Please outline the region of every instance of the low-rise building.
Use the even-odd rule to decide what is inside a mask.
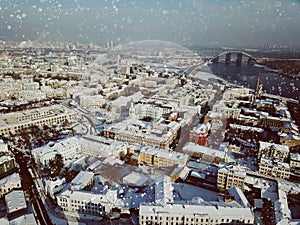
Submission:
[[[223,117],[222,113],[218,112],[210,111],[208,112],[207,112],[206,116],[205,114],[204,122],[209,122],[213,120],[214,119],[219,119],[223,118]]]
[[[0,115],[0,134],[7,135],[21,131],[23,128],[27,128],[33,125],[41,126],[46,125],[61,124],[66,121],[70,122],[74,120],[77,114],[69,109],[61,105],[51,105],[53,106],[44,107],[16,112]]]
[[[174,201],[174,189],[170,177],[163,176],[157,179],[155,185],[155,203],[141,203],[139,209],[139,224],[161,224],[165,225],[186,224],[195,224],[202,225],[239,223],[244,224],[254,224],[254,216],[249,203],[247,199],[241,190],[237,188],[234,188],[228,192],[234,199],[230,202],[226,202],[222,200],[214,201],[205,201],[200,197],[195,197],[191,200],[178,202]]]
[[[138,104],[134,105],[132,104],[130,109],[129,110],[129,114],[131,118],[136,119],[151,118],[157,120],[162,117],[163,113],[163,108],[160,107],[155,105],[149,104]]]
[[[290,167],[294,169],[300,169],[300,154],[298,153],[290,153]]]
[[[260,125],[261,126],[265,128],[271,128],[281,130],[285,130],[286,123],[287,124],[288,124],[292,121],[288,118],[284,118],[276,117],[268,115],[265,115],[261,114],[259,123]]]
[[[239,118],[241,112],[241,108],[238,108],[238,102],[232,101],[225,101],[221,100],[218,104],[213,105],[213,111],[215,112],[222,113],[222,115],[226,118],[232,118],[236,119]]]
[[[13,219],[9,221],[9,225],[38,225],[38,223],[36,221],[35,217],[33,213],[29,213],[31,214],[25,214]],[[1,221],[0,223],[1,225]]]
[[[173,188],[171,178],[167,176],[162,176],[158,178],[155,183],[155,204],[159,205],[163,205],[174,202]]]
[[[0,177],[2,177],[12,172],[17,170],[17,165],[15,161],[15,158],[8,153],[2,153],[2,155],[0,157]]]
[[[84,96],[79,96],[79,105],[84,108],[91,110],[99,109],[101,107],[106,103],[106,101],[102,95],[92,95],[94,96],[82,95]]]
[[[262,158],[260,157],[269,158],[273,158],[283,162],[289,157],[289,150],[288,146],[284,145],[266,142],[261,141],[259,142],[258,159]]]
[[[118,208],[120,209],[125,208],[125,204],[118,196],[118,189],[113,190],[109,189],[104,192],[100,194],[99,193],[95,193],[79,190],[71,191],[73,190],[66,190],[62,192],[57,195],[57,203],[61,210],[71,212],[76,212],[82,214],[94,215],[103,216],[111,212],[113,208]]]
[[[168,167],[176,165],[180,165],[183,166],[187,163],[189,156],[185,154],[173,151],[157,148],[149,146],[146,146],[141,149],[139,157],[139,163],[145,163],[149,165],[152,165],[156,167]]]
[[[200,126],[194,127],[192,131],[190,131],[189,138],[189,142],[191,142],[202,146],[206,146],[207,144],[208,133],[210,129],[211,126],[210,123],[207,122],[205,123],[198,125]]]
[[[199,145],[194,143],[189,142],[185,144],[182,150],[185,153],[193,157],[199,158],[207,161],[211,161],[217,163],[226,161],[226,151],[223,151],[214,149],[204,146]]]
[[[246,176],[246,170],[243,168],[239,166],[235,165],[224,165],[218,169],[217,182],[217,187],[222,190],[225,190],[233,187],[237,187],[241,189],[242,190],[244,190],[244,184]]]
[[[80,171],[77,175],[71,182],[71,190],[84,190],[88,189],[93,186],[94,180],[94,173],[92,172]]]
[[[78,158],[81,154],[81,145],[80,140],[76,137],[71,137],[59,141],[55,143],[50,143],[47,145],[32,150],[32,154],[34,158],[36,163],[38,163],[46,168],[49,164],[50,160],[54,160],[56,155],[59,154],[61,155],[65,163],[70,160],[74,160]]]
[[[158,123],[153,123],[152,126],[147,125],[141,121],[137,120],[125,120],[125,121],[104,127],[104,136],[111,139],[123,141],[128,142],[132,142],[148,146],[152,146],[161,148],[168,149],[177,137],[181,127],[179,123],[173,121],[168,124],[163,124],[162,122]]]
[[[21,187],[21,181],[20,177],[18,173],[14,173],[5,177],[0,180],[0,197],[1,197],[8,193],[14,189],[22,188]]]
[[[227,100],[231,99],[235,99],[241,96],[249,95],[251,90],[247,88],[230,88],[226,90],[223,94],[223,99],[227,99]]]
[[[264,175],[285,179],[289,179],[290,175],[290,167],[288,163],[284,163],[280,161],[275,159],[271,159],[261,158],[259,165],[259,173],[263,174]]]
[[[237,206],[233,206],[224,204],[213,204],[209,201],[206,206],[205,203],[192,205],[193,204],[171,204],[163,205],[141,204],[139,211],[139,224],[143,225],[156,223],[164,225],[174,224],[197,225],[206,225],[229,224],[233,224],[237,223],[242,224],[254,224],[254,216],[250,208],[246,208]]]
[[[53,199],[55,199],[55,194],[62,190],[64,187],[64,185],[66,182],[65,178],[60,179],[60,178],[56,177],[58,178],[55,178],[55,180],[46,180],[45,183],[45,190],[46,194],[52,198]]]
[[[9,218],[15,217],[15,216],[24,214],[27,210],[27,206],[24,194],[25,193],[21,190],[15,190],[9,193],[10,194],[5,195],[5,200],[7,212],[8,219]]]

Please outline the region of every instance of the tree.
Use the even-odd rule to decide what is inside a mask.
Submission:
[[[64,162],[63,158],[61,154],[56,154],[54,159],[49,161],[49,167],[51,171],[51,175],[54,177],[58,175],[59,175],[60,172],[64,166]]]

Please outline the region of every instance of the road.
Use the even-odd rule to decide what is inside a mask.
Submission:
[[[38,191],[36,186],[35,185],[32,177],[28,169],[29,169],[27,165],[29,157],[22,152],[18,150],[15,150],[15,157],[17,162],[20,166],[20,173],[22,185],[24,192],[28,194],[34,210],[36,217],[39,222],[39,224],[48,225],[52,225],[51,221],[48,216],[47,211],[41,199]]]

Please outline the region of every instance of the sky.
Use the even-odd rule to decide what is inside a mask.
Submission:
[[[10,40],[23,41],[27,40],[38,41],[75,41],[89,43],[101,44],[111,41],[118,43],[124,43],[142,40],[160,40],[173,42],[182,45],[218,46],[239,47],[255,47],[270,43],[274,45],[286,45],[294,47],[300,47],[300,0],[0,0],[0,40]]]

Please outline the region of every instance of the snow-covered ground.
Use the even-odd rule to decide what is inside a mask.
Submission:
[[[223,198],[221,195],[216,192],[215,192],[205,189],[193,185],[182,183],[175,183],[174,185],[173,183],[174,191],[174,199],[177,200],[192,200],[192,198],[197,197],[201,197],[203,200],[208,201],[217,201],[219,197]]]

